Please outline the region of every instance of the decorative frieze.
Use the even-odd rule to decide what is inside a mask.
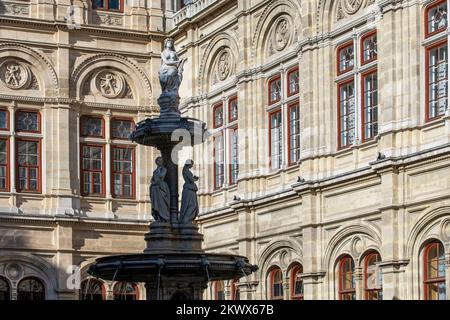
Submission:
[[[5,15],[22,16],[29,16],[30,12],[29,5],[27,4],[23,4],[12,2],[8,2],[2,1],[2,5],[0,7],[0,12]]]
[[[97,12],[93,16],[93,23],[98,24],[112,26],[118,26],[122,27],[123,25],[123,17],[118,15],[106,14],[101,14]]]

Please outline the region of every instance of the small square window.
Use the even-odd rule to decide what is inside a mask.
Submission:
[[[288,83],[289,87],[288,91],[288,95],[291,96],[295,94],[299,93],[299,72],[298,70],[294,70],[288,73]]]
[[[363,37],[362,42],[362,51],[363,49],[362,56],[363,60],[362,63],[364,64],[373,61],[377,59],[377,37],[376,33]]]
[[[354,49],[353,43],[348,44],[342,47],[338,50],[338,73],[340,74],[353,70],[354,66]]]
[[[214,128],[218,128],[224,125],[224,114],[223,105],[221,104],[219,104],[215,106],[213,110],[214,118]]]
[[[447,2],[445,1],[432,6],[428,8],[426,16],[427,18],[426,35],[429,36],[444,30],[447,28],[448,21],[447,20]]]
[[[7,110],[0,110],[0,130],[8,130],[9,128],[9,114]]]
[[[282,78],[278,77],[269,82],[269,103],[270,105],[278,102],[281,100],[281,91],[282,93],[281,84],[281,79]]]
[[[229,121],[232,122],[238,120],[238,102],[237,97],[233,98],[232,98],[229,103]]]
[[[101,138],[104,137],[103,126],[103,119],[101,118],[87,117],[82,117],[81,120],[81,135],[84,137],[97,137]]]
[[[129,139],[134,127],[134,125],[133,121],[127,120],[114,119],[111,126],[112,128],[112,137],[116,139]]]
[[[38,112],[30,111],[18,111],[17,114],[17,129],[18,131],[27,132],[39,132],[40,130],[39,116]]]

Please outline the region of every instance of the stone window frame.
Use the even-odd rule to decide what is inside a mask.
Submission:
[[[355,286],[356,280],[355,282],[356,265],[354,260],[351,256],[347,255],[345,255],[338,259],[338,292],[339,300],[346,300],[343,297],[350,294],[355,298],[351,300],[356,300],[356,284]],[[352,264],[353,268],[352,272],[351,270],[352,276],[352,287],[350,288],[344,288],[343,283],[343,270],[344,264],[349,261]]]
[[[17,138],[15,141],[15,161],[16,177],[15,175],[16,183],[16,189],[18,193],[35,194],[42,194],[42,139],[33,137],[21,137],[23,136]],[[28,142],[37,143],[37,150],[38,154],[37,165],[33,166],[29,165],[23,166],[25,165],[19,165],[18,156],[19,149],[17,145],[21,142]],[[37,168],[37,190],[31,190],[29,186],[29,178],[28,180],[26,189],[20,189],[20,167],[26,167],[29,176],[29,168]]]
[[[284,300],[284,281],[283,272],[281,268],[277,267],[273,267],[270,271],[268,276],[269,278],[269,289],[270,297],[269,295],[270,300]],[[275,285],[279,285],[281,289],[281,295],[277,296],[274,296],[274,287]],[[275,283],[275,277],[276,273],[280,275],[280,282]]]
[[[444,244],[438,240],[432,240],[425,244],[422,250],[422,271],[423,279],[422,283],[424,295],[424,300],[430,300],[428,294],[428,285],[433,284],[440,283],[444,283],[446,290],[448,290],[446,285],[447,281],[445,273],[445,268],[444,271],[444,277],[436,278],[431,278],[433,279],[428,278],[428,270],[427,266],[428,262],[428,253],[433,246],[437,245],[442,247],[444,252],[444,256],[443,260],[444,264],[446,263],[445,248]]]
[[[121,199],[136,200],[136,148],[134,145],[120,144],[112,144],[110,150],[111,148],[111,158],[110,156],[111,162],[110,168],[111,180],[111,193],[114,199]],[[117,171],[114,168],[114,149],[131,149],[132,162],[131,183],[131,196],[120,196],[115,194],[115,183],[114,174],[122,174],[122,193],[123,191],[123,175],[130,174],[125,172]]]
[[[106,148],[105,144],[99,143],[86,142],[82,142],[80,145],[80,192],[83,197],[89,197],[104,198],[106,195],[106,154],[105,150]],[[87,170],[83,169],[83,147],[88,147],[101,148],[102,152],[102,170]],[[84,187],[84,171],[91,172],[101,172],[101,192],[97,194],[85,192]]]
[[[297,277],[298,274],[302,274],[303,272],[303,267],[301,264],[297,263],[291,268],[290,275],[290,294],[291,300],[304,300],[304,293],[296,296],[295,292]],[[302,282],[302,287],[303,285],[303,280],[298,280]]]
[[[435,35],[445,31],[448,27],[448,4],[447,0],[437,0],[439,1],[434,1],[426,6],[424,13],[424,22],[425,38],[429,38]],[[436,30],[430,33],[428,29],[429,25],[429,20],[428,15],[431,10],[442,5],[443,4],[447,4],[447,25],[445,28],[441,28]]]
[[[383,287],[382,281],[381,283],[380,281],[380,286],[379,288],[371,289],[368,288],[369,270],[369,263],[371,258],[377,255],[380,259],[376,261],[376,265],[377,264],[381,263],[382,259],[381,255],[378,251],[372,250],[365,255],[363,261],[363,265],[364,269],[363,274],[364,278],[363,283],[364,289],[364,298],[365,300],[369,300],[369,296],[370,292],[378,292],[382,299]],[[381,270],[379,270],[380,274],[379,277],[381,274]]]

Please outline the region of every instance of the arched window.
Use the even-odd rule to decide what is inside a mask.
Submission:
[[[297,265],[292,268],[291,273],[291,299],[294,300],[302,300],[304,299],[304,295],[303,282],[300,277],[303,271],[303,267],[301,265]]]
[[[231,300],[235,300],[236,301],[240,300],[240,290],[238,286],[237,285],[239,281],[237,280],[233,280],[231,286]]]
[[[280,268],[276,268],[271,271],[269,276],[270,290],[270,296],[271,300],[283,300],[283,276],[282,272]]]
[[[0,278],[0,301],[9,301],[10,299],[10,287],[6,279]]]
[[[137,286],[133,283],[119,282],[114,285],[113,293],[114,299],[114,300],[133,301],[138,300],[139,298],[139,294]]]
[[[30,301],[41,300],[45,300],[45,289],[44,285],[42,281],[36,278],[26,278],[19,282],[18,287],[17,296],[17,300]]]
[[[445,273],[445,256],[444,247],[441,242],[436,241],[426,245],[423,256],[424,260],[424,284],[425,300],[446,300]]]
[[[106,297],[105,290],[103,283],[97,280],[89,279],[87,280],[86,280],[81,283],[80,292],[80,300],[94,301],[98,301],[105,300]]]
[[[338,270],[339,288],[339,300],[356,300],[356,295],[355,274],[354,276],[355,269],[355,265],[353,259],[348,256],[344,256],[339,262]]]
[[[225,300],[225,289],[224,282],[222,281],[218,281],[214,283],[215,300],[216,300],[220,301]]]
[[[381,260],[381,256],[376,252],[372,252],[365,257],[364,262],[364,280],[365,300],[382,300],[382,275],[379,269],[378,265]]]

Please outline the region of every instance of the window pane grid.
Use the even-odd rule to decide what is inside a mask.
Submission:
[[[18,178],[18,187],[19,191],[24,192],[39,192],[39,142],[35,141],[17,141],[17,156]]]
[[[293,95],[298,93],[299,91],[299,71],[297,70],[289,73],[288,79],[289,87],[289,95]]]
[[[82,148],[82,166],[83,188],[83,195],[103,195],[103,146],[88,146],[84,145]]]
[[[214,180],[215,185],[215,189],[219,189],[223,187],[224,183],[224,151],[223,136],[221,135],[214,138],[214,155],[215,177],[215,182]]]
[[[428,80],[429,94],[429,117],[430,119],[444,115],[445,112],[448,108],[448,49],[446,44],[436,48],[430,49],[429,54],[429,76]]]
[[[283,151],[282,139],[281,110],[271,114],[270,117],[270,122],[271,144],[271,163],[272,169],[276,170],[281,168],[282,158],[282,149]]]
[[[354,65],[354,49],[353,44],[352,44],[340,49],[338,54],[339,56],[339,64],[338,69],[339,73],[342,73],[350,70],[353,69]]]
[[[299,105],[289,107],[289,148],[290,152],[289,157],[289,164],[293,164],[297,163],[300,159],[300,124]]]
[[[231,133],[231,180],[231,184],[236,184],[238,180],[239,169],[238,156],[238,131],[237,129],[233,129]]]
[[[352,82],[340,86],[340,146],[345,147],[349,146],[353,144],[355,140],[355,106],[354,87],[354,83]]]
[[[278,79],[271,80],[269,83],[269,104],[272,104],[277,102],[281,100],[281,78],[276,78]]]
[[[133,130],[133,122],[128,120],[118,120],[116,119],[112,121],[112,137],[118,139],[129,139],[130,136]]]
[[[363,122],[364,130],[364,139],[368,140],[378,135],[378,90],[377,73],[373,73],[364,77],[364,91],[363,95],[364,103],[364,124]]]
[[[119,197],[124,197],[129,198],[133,197],[133,172],[134,168],[133,161],[133,148],[126,148],[112,147],[113,157],[113,188],[114,196]]]
[[[83,117],[81,119],[81,135],[85,137],[100,137],[100,138],[104,136],[103,127],[103,118]]]
[[[448,3],[444,2],[443,3],[432,7],[428,10],[427,19],[428,23],[427,30],[428,34],[432,34],[437,32],[441,30],[445,30],[447,27],[447,4]]]
[[[377,59],[377,35],[375,34],[364,38],[363,43],[363,63],[364,63]]]
[[[7,174],[8,170],[8,140],[4,139],[0,139],[0,190],[6,190],[8,187],[8,178]]]
[[[356,281],[355,277],[354,272],[355,267],[353,259],[349,257],[345,257],[341,259],[339,266],[339,294],[340,300],[356,300]]]
[[[18,131],[27,132],[38,132],[40,131],[39,126],[39,115],[37,112],[27,111],[18,111],[17,114],[17,129]]]
[[[446,300],[445,273],[445,255],[444,246],[439,242],[435,242],[428,245],[424,251],[425,267],[424,285],[425,287],[425,298],[428,300]]]

